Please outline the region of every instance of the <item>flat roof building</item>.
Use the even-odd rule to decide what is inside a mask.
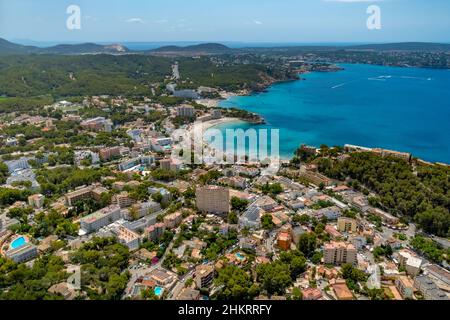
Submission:
[[[137,201],[133,199],[132,199],[126,191],[123,191],[115,196],[115,203],[117,203],[121,209],[130,207],[132,205]]]
[[[346,264],[356,265],[357,261],[357,253],[356,249],[353,244],[349,243],[341,242],[332,242],[324,245],[324,263],[327,264],[339,265]]]
[[[344,217],[339,217],[338,219],[337,226],[337,230],[340,232],[345,232],[350,233],[348,232],[355,233],[357,230],[357,222],[355,219]]]
[[[346,284],[345,281],[337,281],[336,283],[331,286],[333,290],[333,291],[336,296],[338,300],[353,300],[354,298],[352,293]]]
[[[133,251],[139,249],[140,242],[140,238],[138,234],[130,230],[123,226],[119,226],[119,227],[115,232],[120,243],[124,244],[128,247],[130,251]]]
[[[74,191],[70,192],[65,195],[65,200],[67,205],[70,206],[74,205],[76,202],[87,198],[93,198],[98,201],[101,199],[101,195],[109,191],[105,188],[99,185],[91,185],[91,186],[80,188]]]
[[[44,205],[45,196],[44,196],[41,194],[35,194],[28,197],[28,204],[32,207],[36,209],[41,209]]]
[[[414,290],[414,286],[412,281],[409,277],[405,276],[400,276],[396,278],[395,283],[396,287],[404,299],[412,299]]]
[[[119,205],[111,205],[89,215],[84,217],[80,220],[80,228],[86,232],[86,233],[90,233],[98,230],[105,226],[106,226],[120,219],[121,215],[121,211]]]
[[[205,212],[219,214],[228,213],[230,209],[229,189],[217,186],[206,186],[197,188],[196,193],[196,201],[197,207],[200,211]]]
[[[196,267],[195,282],[198,288],[200,289],[204,288],[208,288],[212,283],[214,279],[215,269],[213,265],[200,265]]]
[[[448,296],[447,295],[443,290],[439,289],[435,282],[428,276],[426,275],[420,275],[416,277],[415,278],[414,283],[414,287],[422,293],[425,300],[449,300]]]
[[[17,263],[21,263],[26,262],[35,258],[38,256],[38,251],[36,246],[30,243],[27,243],[17,248],[8,250],[5,255],[10,259]]]
[[[175,213],[168,215],[164,217],[164,225],[167,227],[165,228],[171,229],[177,227],[182,221],[183,217],[181,212],[175,212]]]
[[[179,106],[177,109],[177,116],[181,117],[192,118],[195,116],[195,111],[194,107],[187,105],[183,106]]]

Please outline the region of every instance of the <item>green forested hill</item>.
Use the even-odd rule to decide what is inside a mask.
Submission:
[[[120,56],[108,55],[81,55],[75,56],[53,55],[22,55],[20,56],[5,56],[0,59],[0,96],[9,97],[32,97],[46,95],[57,97],[109,94],[114,95],[126,95],[149,94],[149,84],[164,81],[166,76],[171,76],[171,66],[174,60],[169,58],[141,55],[124,55]],[[205,57],[200,59],[184,58],[178,58],[182,79],[194,87],[202,86],[214,86],[226,89],[234,89],[244,87],[250,87],[266,78],[267,74],[264,67],[257,65],[233,66],[218,66]]]
[[[369,153],[352,153],[349,158],[342,162],[324,158],[319,160],[319,171],[332,178],[343,180],[350,178],[358,182],[357,184],[353,183],[353,187],[357,189],[362,186],[377,193],[377,197],[371,199],[372,205],[377,205],[392,212],[393,214],[411,217],[415,221],[427,232],[441,236],[450,236],[450,168],[442,166],[423,166],[419,165],[414,169],[408,162],[395,158],[385,158]]]
[[[49,94],[56,96],[69,96],[97,94],[110,94],[143,93],[148,92],[147,85],[155,81],[161,81],[170,71],[171,62],[165,58],[131,55],[124,56],[98,55],[66,56],[52,55],[32,55],[30,56],[14,56],[2,57],[0,61],[0,95],[20,97],[25,97]]]

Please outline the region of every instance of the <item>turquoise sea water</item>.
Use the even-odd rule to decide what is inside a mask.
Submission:
[[[257,113],[264,117],[268,124],[261,126],[256,126],[242,122],[217,126],[220,130],[253,127],[257,128],[280,129],[280,154],[284,157],[290,157],[298,146],[303,143],[316,146],[323,144],[334,145],[354,144],[369,147],[378,147],[411,153],[415,156],[425,160],[450,163],[450,70],[387,67],[351,64],[342,64],[344,71],[329,73],[312,73],[301,76],[307,80],[275,84],[263,93],[242,97],[233,97],[220,103],[222,107],[237,107]]]

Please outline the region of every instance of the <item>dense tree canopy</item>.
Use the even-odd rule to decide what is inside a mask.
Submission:
[[[442,236],[450,235],[450,168],[442,166],[427,166],[417,165],[415,170],[410,164],[401,159],[389,157],[383,157],[370,153],[352,153],[349,158],[341,162],[322,157],[319,162],[319,170],[329,177],[344,180],[349,177],[359,183],[352,186],[358,188],[364,187],[376,192],[377,197],[372,199],[372,203],[388,210],[394,214],[408,216],[413,219],[427,232]]]
[[[219,271],[216,279],[215,280],[216,285],[223,286],[223,288],[218,295],[218,298],[222,300],[239,300],[250,299],[256,295],[257,291],[257,287],[253,285],[250,275],[242,269],[233,265],[229,265]]]
[[[29,267],[24,264],[16,264],[10,260],[4,258],[0,258],[0,300],[34,300],[63,299],[63,297],[48,292],[48,289],[53,285],[64,281],[68,278],[68,274],[63,270],[65,269],[63,260],[59,257],[53,256],[43,256],[35,261],[32,267]]]
[[[71,254],[72,263],[81,264],[82,268],[82,288],[87,292],[89,299],[112,300],[116,300],[120,299],[128,281],[129,273],[125,271],[128,266],[129,258],[129,252],[127,247],[119,243],[113,238],[94,238],[92,241],[85,244],[78,250]]]

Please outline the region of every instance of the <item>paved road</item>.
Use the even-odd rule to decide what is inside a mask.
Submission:
[[[170,252],[173,247],[173,241],[172,241],[167,248],[164,254],[159,261],[155,264],[151,266],[145,268],[135,269],[129,269],[130,272],[132,276],[128,282],[127,287],[124,294],[124,298],[126,297],[130,297],[131,295],[134,284],[138,278],[144,276],[152,271],[161,267],[166,257],[168,252]]]
[[[175,300],[181,291],[185,286],[186,281],[191,278],[194,272],[194,269],[190,271],[182,277],[181,277],[177,283],[171,291],[169,295],[167,300]]]

